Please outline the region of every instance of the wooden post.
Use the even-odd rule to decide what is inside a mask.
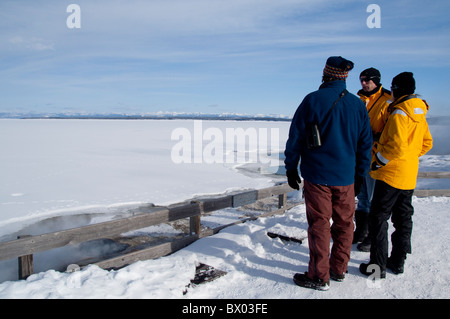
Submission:
[[[279,199],[278,208],[282,208],[286,206],[287,200],[287,193],[283,193],[278,196]]]
[[[205,213],[204,212],[203,202],[199,201],[191,201],[191,204],[196,203],[199,205],[200,214],[193,216],[190,217],[190,235],[194,234],[198,235],[200,234],[201,222],[201,214]]]
[[[23,280],[28,278],[28,277],[34,273],[33,266],[33,255],[32,254],[18,257],[19,278],[19,280]],[[26,235],[22,236],[18,236],[18,239],[29,237],[32,237],[29,235]]]
[[[200,218],[201,218],[200,215],[195,215],[197,216],[190,217],[190,234],[192,234],[194,233],[198,235],[200,234],[200,223],[201,225]]]

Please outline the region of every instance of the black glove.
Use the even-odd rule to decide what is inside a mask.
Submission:
[[[292,171],[287,171],[286,174],[288,181],[289,186],[294,189],[298,190],[300,189],[299,184],[301,184],[301,178],[300,178],[297,170],[290,170]]]
[[[371,171],[374,171],[380,168],[381,166],[375,161],[374,161],[371,166]]]
[[[355,195],[356,196],[360,193],[361,189],[364,179],[365,178],[356,174],[355,177],[354,187]]]

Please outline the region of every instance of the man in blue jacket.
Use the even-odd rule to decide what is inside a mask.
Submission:
[[[372,133],[366,108],[360,98],[346,91],[346,80],[348,73],[353,67],[353,62],[340,57],[329,57],[323,72],[322,84],[318,90],[307,95],[298,108],[291,123],[285,154],[285,164],[289,185],[298,191],[301,180],[297,169],[300,161],[300,171],[304,181],[303,187],[308,224],[308,242],[310,253],[310,259],[307,272],[294,274],[294,282],[299,286],[321,290],[328,290],[330,278],[339,281],[344,280],[350,255],[354,229],[353,218],[355,207],[355,198],[364,177],[367,173],[370,165],[372,141]],[[334,239],[330,255],[330,238]],[[334,221],[330,227],[330,218]]]

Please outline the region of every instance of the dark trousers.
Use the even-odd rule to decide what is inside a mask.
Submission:
[[[406,259],[406,254],[411,252],[411,237],[413,224],[412,219],[414,210],[412,204],[412,200],[413,190],[402,190],[392,187],[384,182],[377,180],[375,186],[369,217],[369,235],[371,238],[370,263],[379,265],[381,270],[385,270],[388,256],[388,220],[392,217],[392,222],[395,229],[391,236],[392,248],[391,257],[397,260],[402,260]]]
[[[355,207],[355,202],[354,185],[344,186],[326,186],[314,184],[304,180],[304,193],[308,226],[308,243],[310,254],[310,258],[308,268],[308,277],[321,279],[327,281],[329,277],[330,268],[335,273],[341,274],[347,272],[347,267],[350,257],[354,228],[353,219]],[[334,240],[330,255],[330,239]],[[330,226],[330,218],[334,222]]]

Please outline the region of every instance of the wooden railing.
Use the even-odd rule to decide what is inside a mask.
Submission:
[[[418,197],[440,196],[444,196],[449,197],[450,195],[450,189],[417,189],[414,191],[414,195]],[[450,178],[450,172],[419,172],[418,175],[418,179],[441,179],[445,178],[446,179]]]
[[[142,212],[130,217],[64,230],[33,236],[22,236],[16,240],[0,243],[0,260],[19,258],[19,278],[23,279],[33,273],[33,254],[51,249],[73,244],[77,244],[97,239],[115,238],[126,232],[186,218],[190,218],[190,233],[180,239],[149,247],[105,260],[93,263],[104,269],[116,269],[130,264],[136,261],[157,258],[170,254],[190,244],[200,238],[214,234],[226,227],[260,217],[266,217],[283,213],[300,203],[287,204],[287,193],[293,191],[286,183],[275,186],[258,190],[245,191],[240,193],[186,202],[164,207],[145,207]],[[278,209],[253,217],[243,218],[233,223],[201,231],[201,215],[229,207],[239,207],[274,196],[278,196]],[[450,189],[439,189],[437,190],[415,190],[414,195],[419,197],[434,196],[450,196]],[[420,172],[417,178],[450,178],[450,172]]]
[[[121,234],[134,230],[187,218],[190,218],[190,233],[180,239],[175,240],[143,249],[95,263],[100,267],[106,269],[119,268],[139,260],[144,260],[164,256],[180,249],[200,238],[211,235],[230,225],[245,222],[256,217],[243,218],[233,223],[204,231],[200,230],[200,219],[203,214],[230,207],[238,207],[271,197],[278,196],[278,209],[258,216],[261,217],[284,213],[284,212],[300,203],[287,205],[287,193],[293,191],[286,183],[275,186],[258,190],[245,191],[240,193],[182,203],[164,207],[144,207],[144,212],[138,213],[130,217],[64,230],[33,236],[22,236],[16,240],[0,243],[0,261],[19,257],[19,278],[23,279],[33,273],[33,254],[51,249],[73,244],[77,244],[97,239],[116,238]]]

